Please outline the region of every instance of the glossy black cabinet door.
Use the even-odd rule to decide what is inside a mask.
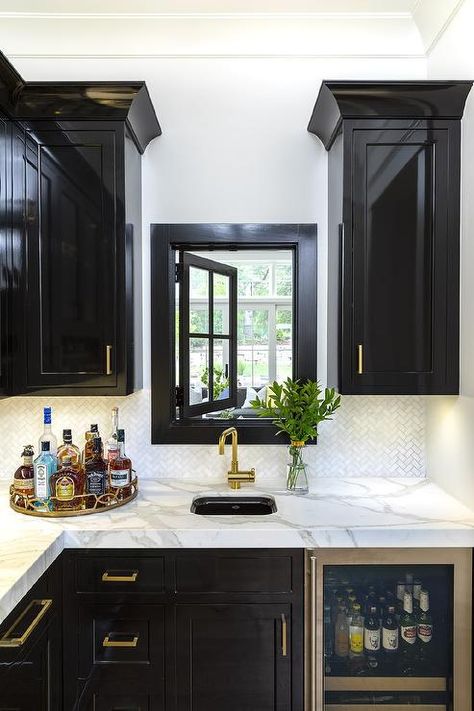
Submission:
[[[8,188],[10,168],[10,131],[9,122],[0,115],[0,396],[4,392],[7,386],[7,376],[6,372],[8,353],[7,345],[8,331],[8,317],[7,302],[9,290],[9,268],[8,263],[10,232],[10,215],[8,193]]]
[[[200,604],[196,605],[179,605],[176,612],[177,676],[177,707],[178,711],[270,711],[289,711],[296,708],[292,703],[291,678],[291,606],[286,604]]]
[[[115,283],[117,266],[115,173],[117,160],[114,131],[92,129],[58,130],[35,126],[25,133],[27,256],[27,388],[45,386],[80,385],[112,387],[116,385],[117,373],[114,362],[117,347],[115,326],[116,322]]]
[[[448,393],[457,391],[458,317],[458,240],[450,235],[457,223],[456,212],[450,205],[448,197],[453,195],[457,169],[452,163],[458,137],[455,125],[440,128],[406,129],[387,128],[378,130],[356,129],[352,132],[352,232],[345,235],[345,267],[351,268],[352,288],[347,273],[344,285],[346,303],[351,298],[350,333],[346,333],[343,357],[343,383],[345,392]]]
[[[344,394],[457,394],[459,390],[459,296],[460,130],[465,101],[472,86],[472,81],[324,81],[321,88],[307,129],[319,137],[328,151],[329,204],[328,223],[328,382]]]
[[[19,646],[0,646],[0,711],[62,711],[62,680],[61,615],[61,578],[60,561],[56,561],[46,574],[45,573],[0,627],[0,638],[7,634],[9,639],[25,636],[23,644]]]

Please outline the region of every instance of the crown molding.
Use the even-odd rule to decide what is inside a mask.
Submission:
[[[289,54],[281,53],[243,54],[233,53],[221,54],[215,53],[211,54],[197,53],[165,53],[161,54],[143,53],[139,54],[135,53],[131,54],[124,53],[104,54],[83,53],[79,54],[47,54],[9,53],[9,58],[13,61],[18,60],[53,59],[76,60],[102,60],[137,59],[226,59],[259,59],[264,60],[271,59],[334,59],[375,60],[379,59],[422,60],[426,59],[426,55],[422,53],[404,54],[398,53],[376,54],[335,54],[293,53]]]
[[[50,12],[0,12],[0,19],[30,19],[91,20],[137,20],[191,20],[280,20],[284,21],[289,19],[304,20],[358,20],[362,21],[373,20],[411,20],[413,15],[409,12],[273,12],[209,13],[132,13]]]

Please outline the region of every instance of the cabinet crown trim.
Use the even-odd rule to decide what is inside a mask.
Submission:
[[[425,119],[429,118],[448,119],[462,119],[466,98],[473,84],[471,80],[456,81],[440,81],[323,81],[308,126],[308,131],[318,136],[328,151],[339,131],[342,120],[363,118],[368,119],[387,118],[398,119]]]
[[[150,141],[162,133],[145,81],[59,82],[26,82],[4,55],[0,52],[0,107],[11,119],[18,120],[28,119],[79,120],[109,120],[124,121],[127,125],[138,149],[143,154]]]

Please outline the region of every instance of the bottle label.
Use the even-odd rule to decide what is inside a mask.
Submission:
[[[64,501],[69,501],[73,499],[75,490],[74,483],[73,479],[69,476],[65,475],[57,480],[55,490],[57,499]]]
[[[365,629],[364,636],[364,645],[366,650],[374,652],[380,650],[380,629],[374,630]]]
[[[33,458],[32,454],[31,456],[28,455],[23,457],[23,461],[24,465],[29,467],[32,466],[33,462]]]
[[[23,495],[29,496],[33,495],[34,491],[34,481],[31,477],[30,479],[14,479],[14,490],[19,493]]]
[[[101,471],[89,471],[87,474],[87,482],[88,492],[95,495],[99,496],[105,493],[105,472]]]
[[[414,625],[410,625],[408,626],[401,626],[400,630],[401,636],[404,641],[409,644],[413,644],[416,642],[417,634],[417,627]]]
[[[42,463],[36,465],[35,472],[35,483],[34,488],[36,497],[41,498],[47,498],[49,494],[48,489],[49,467],[45,464],[40,464]]]
[[[363,644],[364,642],[363,627],[350,625],[350,648],[352,652],[357,653],[363,653]]]
[[[122,487],[127,486],[130,482],[130,469],[117,470],[111,469],[110,472],[110,482],[112,487]]]
[[[109,448],[107,453],[107,457],[109,462],[115,460],[118,456],[119,452],[118,448]]]
[[[427,643],[431,641],[432,637],[433,629],[433,625],[424,623],[419,625],[418,626],[418,637],[422,642]]]
[[[399,639],[399,634],[398,629],[389,629],[383,628],[382,633],[382,642],[384,650],[389,651],[395,651],[398,649]]]

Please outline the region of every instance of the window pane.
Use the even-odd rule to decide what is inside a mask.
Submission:
[[[292,313],[291,309],[277,307],[276,314],[276,377],[279,382],[293,376],[293,365],[292,361],[293,351],[293,336]]]
[[[214,362],[214,374],[213,397],[214,400],[218,401],[229,397],[229,387],[230,383],[229,378],[229,343],[227,339],[214,339],[213,344],[214,350],[213,354]]]
[[[271,270],[268,264],[253,263],[255,264],[243,264],[239,266],[238,275],[238,296],[267,296],[271,294]]]
[[[196,404],[208,400],[208,377],[209,355],[209,343],[208,339],[202,338],[190,338],[189,343],[190,388],[189,397],[190,404]]]
[[[213,273],[213,280],[214,287],[213,323],[214,333],[225,335],[229,334],[230,313],[229,294],[230,277],[224,275]]]
[[[255,387],[267,383],[269,378],[268,357],[268,309],[263,308],[259,309],[238,309],[238,364],[239,380],[242,385]]]
[[[189,331],[192,333],[208,333],[209,329],[209,306],[208,302],[209,296],[209,272],[191,266],[189,270],[190,307],[190,316]]]
[[[275,264],[275,290],[277,296],[292,296],[292,263],[286,264]]]

